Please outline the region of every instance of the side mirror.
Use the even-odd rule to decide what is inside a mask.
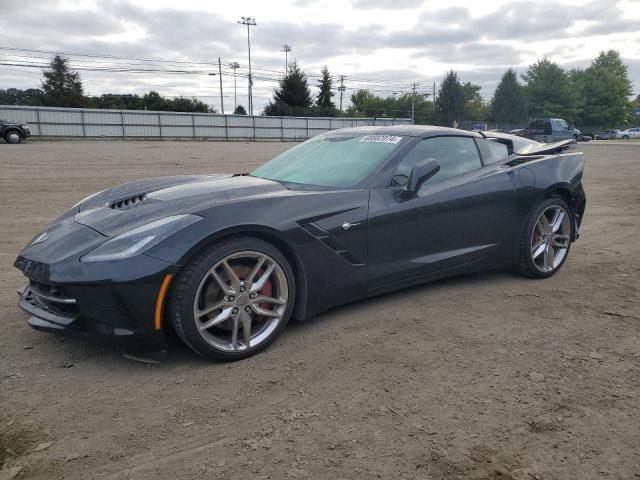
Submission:
[[[428,158],[417,162],[414,166],[411,172],[410,177],[405,187],[402,191],[401,196],[404,198],[409,198],[415,196],[424,182],[434,176],[440,169],[440,164],[435,158]]]

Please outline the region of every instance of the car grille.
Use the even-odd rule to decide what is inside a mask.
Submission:
[[[71,296],[65,287],[61,286],[47,284],[30,280],[27,293],[26,292],[25,300],[34,306],[56,315],[69,318],[77,316],[78,312],[76,299]]]

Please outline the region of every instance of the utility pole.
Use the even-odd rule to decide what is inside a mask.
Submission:
[[[286,44],[282,45],[282,50],[280,51],[285,53],[285,77],[288,73],[288,53],[292,51],[292,47],[290,45]]]
[[[241,20],[236,23],[247,26],[248,55],[249,68],[248,81],[248,92],[249,114],[253,116],[253,106],[252,91],[253,83],[251,65],[250,35],[250,26],[256,26],[257,24],[254,18],[248,17],[241,17]]]
[[[224,107],[223,94],[222,77],[221,64],[221,60],[219,56],[218,60],[219,74],[218,73],[219,79],[220,93],[221,111],[224,116]]]
[[[432,105],[433,111],[434,113],[436,109],[435,105],[436,101],[436,84],[434,81],[433,86],[433,90]]]
[[[416,85],[417,84],[413,83],[412,94],[412,95],[411,116],[413,124],[415,124],[415,105],[416,89]]]
[[[234,76],[234,113],[236,108],[237,110],[237,82],[236,84],[237,75],[236,70],[241,67],[240,66],[238,62],[232,62],[229,66],[232,70],[233,68]]]
[[[339,106],[339,111],[342,112],[343,92],[345,91],[344,80],[345,76],[344,75],[340,75],[340,85],[338,89],[340,93]]]
[[[220,90],[221,108],[223,115],[224,113],[224,107],[222,101],[222,86],[220,82]],[[219,74],[217,73],[210,73],[207,75],[212,76],[219,76]]]

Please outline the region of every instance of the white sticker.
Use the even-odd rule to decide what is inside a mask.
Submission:
[[[401,141],[402,137],[387,135],[367,135],[362,138],[358,143],[383,143],[396,144]]]

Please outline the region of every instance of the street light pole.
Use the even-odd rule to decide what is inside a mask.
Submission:
[[[283,44],[281,52],[285,52],[285,76],[287,75],[288,71],[288,53],[292,51],[292,47],[290,45],[286,44]]]
[[[253,85],[251,65],[250,35],[250,26],[256,26],[257,24],[254,18],[248,17],[242,17],[238,24],[247,25],[248,56],[249,66],[248,86],[249,106],[249,114],[253,116],[252,84]]]
[[[241,67],[240,66],[238,62],[232,62],[229,66],[234,72],[234,112],[236,111],[237,107],[237,82],[236,84],[237,75],[236,70]]]

